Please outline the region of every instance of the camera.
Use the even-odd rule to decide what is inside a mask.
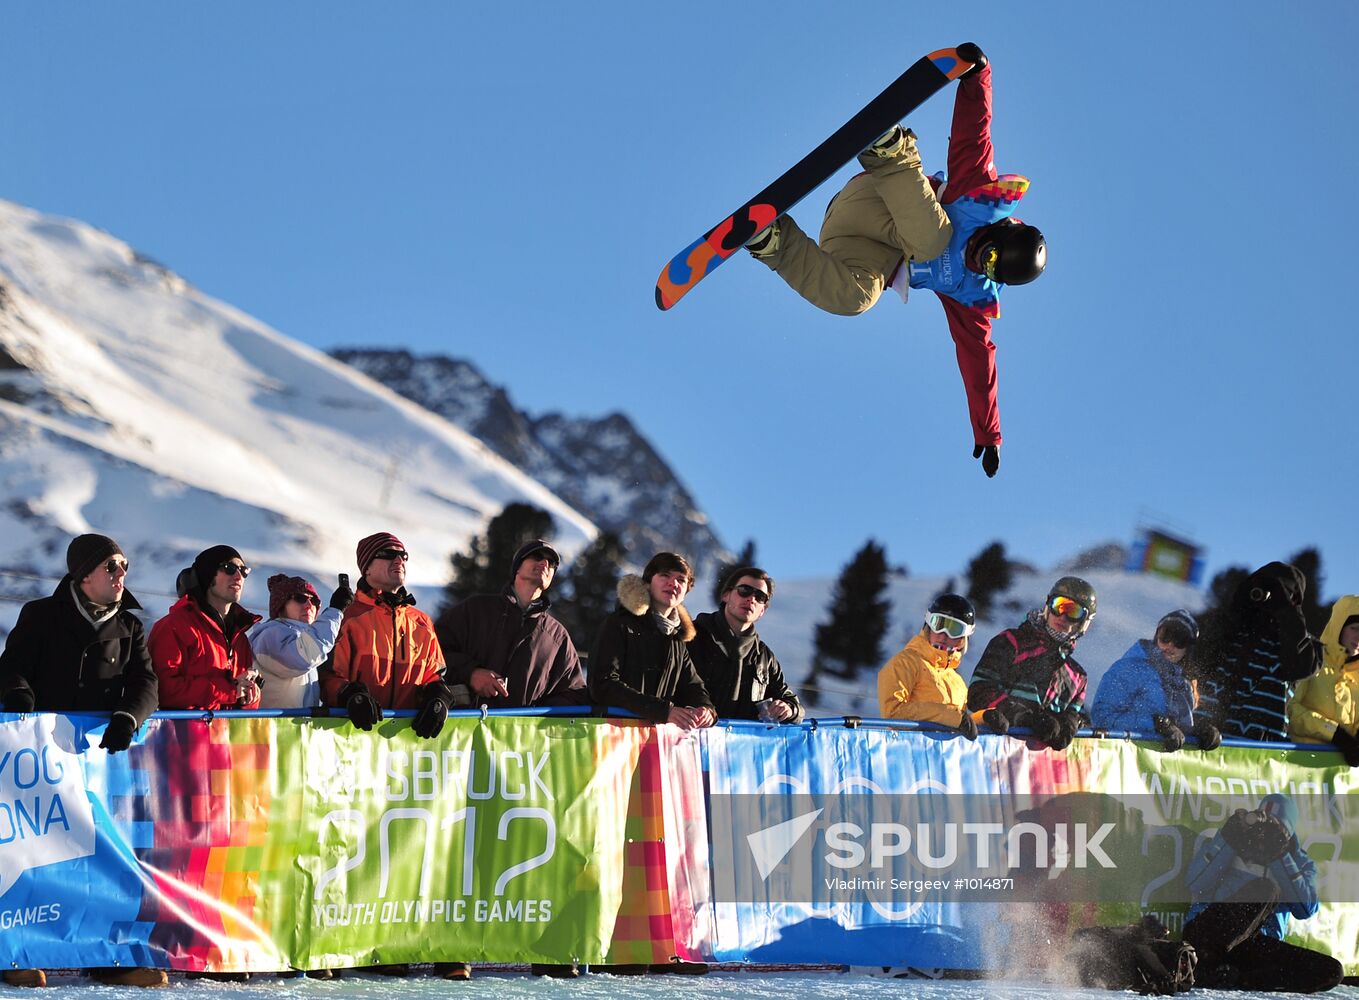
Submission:
[[[1249,600],[1255,603],[1262,604],[1269,600],[1271,595],[1269,590],[1261,586],[1256,586],[1251,588],[1248,594]]]

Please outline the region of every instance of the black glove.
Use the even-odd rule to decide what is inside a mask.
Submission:
[[[1022,720],[1028,712],[1027,708],[1014,699],[1007,697],[983,712],[982,721],[990,728],[1000,735],[1008,732],[1011,726],[1024,724]]]
[[[1061,750],[1066,749],[1074,740],[1078,731],[1082,728],[1086,720],[1080,712],[1068,709],[1058,715],[1059,731],[1057,739],[1049,744],[1052,749]]]
[[[1061,737],[1061,723],[1057,715],[1046,711],[1035,712],[1030,722],[1030,728],[1034,737],[1041,742],[1051,747],[1055,742],[1059,742]]]
[[[1342,727],[1338,725],[1330,741],[1342,754],[1347,764],[1351,766],[1359,766],[1359,739],[1352,735]]]
[[[974,447],[973,458],[981,458],[984,471],[988,478],[993,478],[996,474],[1000,465],[999,446],[995,445],[982,446],[978,445]]]
[[[1185,733],[1166,716],[1157,714],[1152,717],[1156,734],[1163,736],[1163,745],[1166,750],[1172,752],[1180,750],[1185,744]]]
[[[1192,734],[1198,741],[1200,749],[1204,751],[1216,750],[1221,744],[1221,733],[1215,725],[1205,720],[1198,723],[1193,727]]]
[[[35,709],[35,696],[30,688],[14,688],[6,694],[4,700],[4,707],[7,712],[18,713],[32,713]]]
[[[351,604],[354,599],[354,593],[346,581],[342,579],[341,583],[332,593],[329,603],[329,607],[335,609],[343,611]]]
[[[958,57],[966,61],[973,63],[973,67],[961,75],[958,79],[965,79],[977,73],[988,64],[988,59],[979,47],[974,42],[966,42],[956,46]]]
[[[961,715],[960,722],[957,728],[964,737],[970,741],[975,741],[978,737],[978,731],[975,719],[965,706],[961,711]]]
[[[383,711],[363,682],[355,681],[348,684],[340,691],[338,699],[345,709],[352,724],[363,731],[371,731],[375,724],[383,720]]]
[[[425,699],[423,706],[412,721],[412,731],[421,738],[428,739],[436,737],[443,727],[448,715],[449,706],[453,699],[453,692],[445,683],[436,681],[425,685],[420,689]]]
[[[134,717],[127,713],[121,712],[115,712],[111,717],[98,747],[105,749],[110,753],[115,753],[127,750],[137,729],[137,723]]]

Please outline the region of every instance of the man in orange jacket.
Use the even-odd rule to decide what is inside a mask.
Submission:
[[[432,738],[442,729],[453,694],[443,680],[445,661],[430,617],[415,607],[416,600],[404,587],[409,554],[402,542],[391,533],[379,532],[359,541],[356,553],[361,579],[353,601],[345,610],[330,667],[320,673],[323,703],[345,709],[355,726],[366,731],[383,718],[383,709],[421,709],[411,726],[420,737]]]

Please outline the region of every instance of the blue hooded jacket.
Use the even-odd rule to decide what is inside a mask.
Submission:
[[[1107,670],[1100,683],[1091,712],[1091,727],[1115,732],[1127,731],[1151,734],[1154,730],[1153,715],[1164,715],[1187,733],[1192,729],[1194,697],[1191,687],[1180,666],[1167,660],[1153,640],[1144,639],[1138,641]]]
[[[1263,866],[1244,861],[1228,843],[1219,831],[1213,839],[1201,845],[1189,866],[1187,884],[1194,900],[1186,919],[1191,920],[1213,903],[1228,900],[1247,883],[1266,874],[1280,888],[1279,902],[1270,918],[1266,919],[1259,931],[1266,936],[1282,940],[1286,934],[1290,915],[1302,919],[1308,919],[1319,911],[1316,865],[1299,845],[1295,836],[1281,856]],[[1277,816],[1292,835],[1296,834],[1297,806],[1290,797],[1275,792],[1261,799],[1260,808]]]

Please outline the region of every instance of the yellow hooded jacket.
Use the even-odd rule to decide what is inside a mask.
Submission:
[[[934,648],[928,641],[926,631],[923,627],[880,671],[878,677],[878,694],[882,718],[936,722],[951,726],[959,725],[967,697],[967,685],[959,675],[957,669],[967,648],[966,639],[960,649],[951,653]]]
[[[1346,663],[1346,655],[1339,643],[1339,634],[1348,618],[1359,616],[1359,595],[1345,595],[1336,601],[1329,620],[1322,634],[1323,660],[1321,668],[1313,675],[1300,681],[1288,706],[1290,736],[1296,741],[1306,743],[1329,742],[1338,725],[1354,736],[1359,728],[1359,659]]]

